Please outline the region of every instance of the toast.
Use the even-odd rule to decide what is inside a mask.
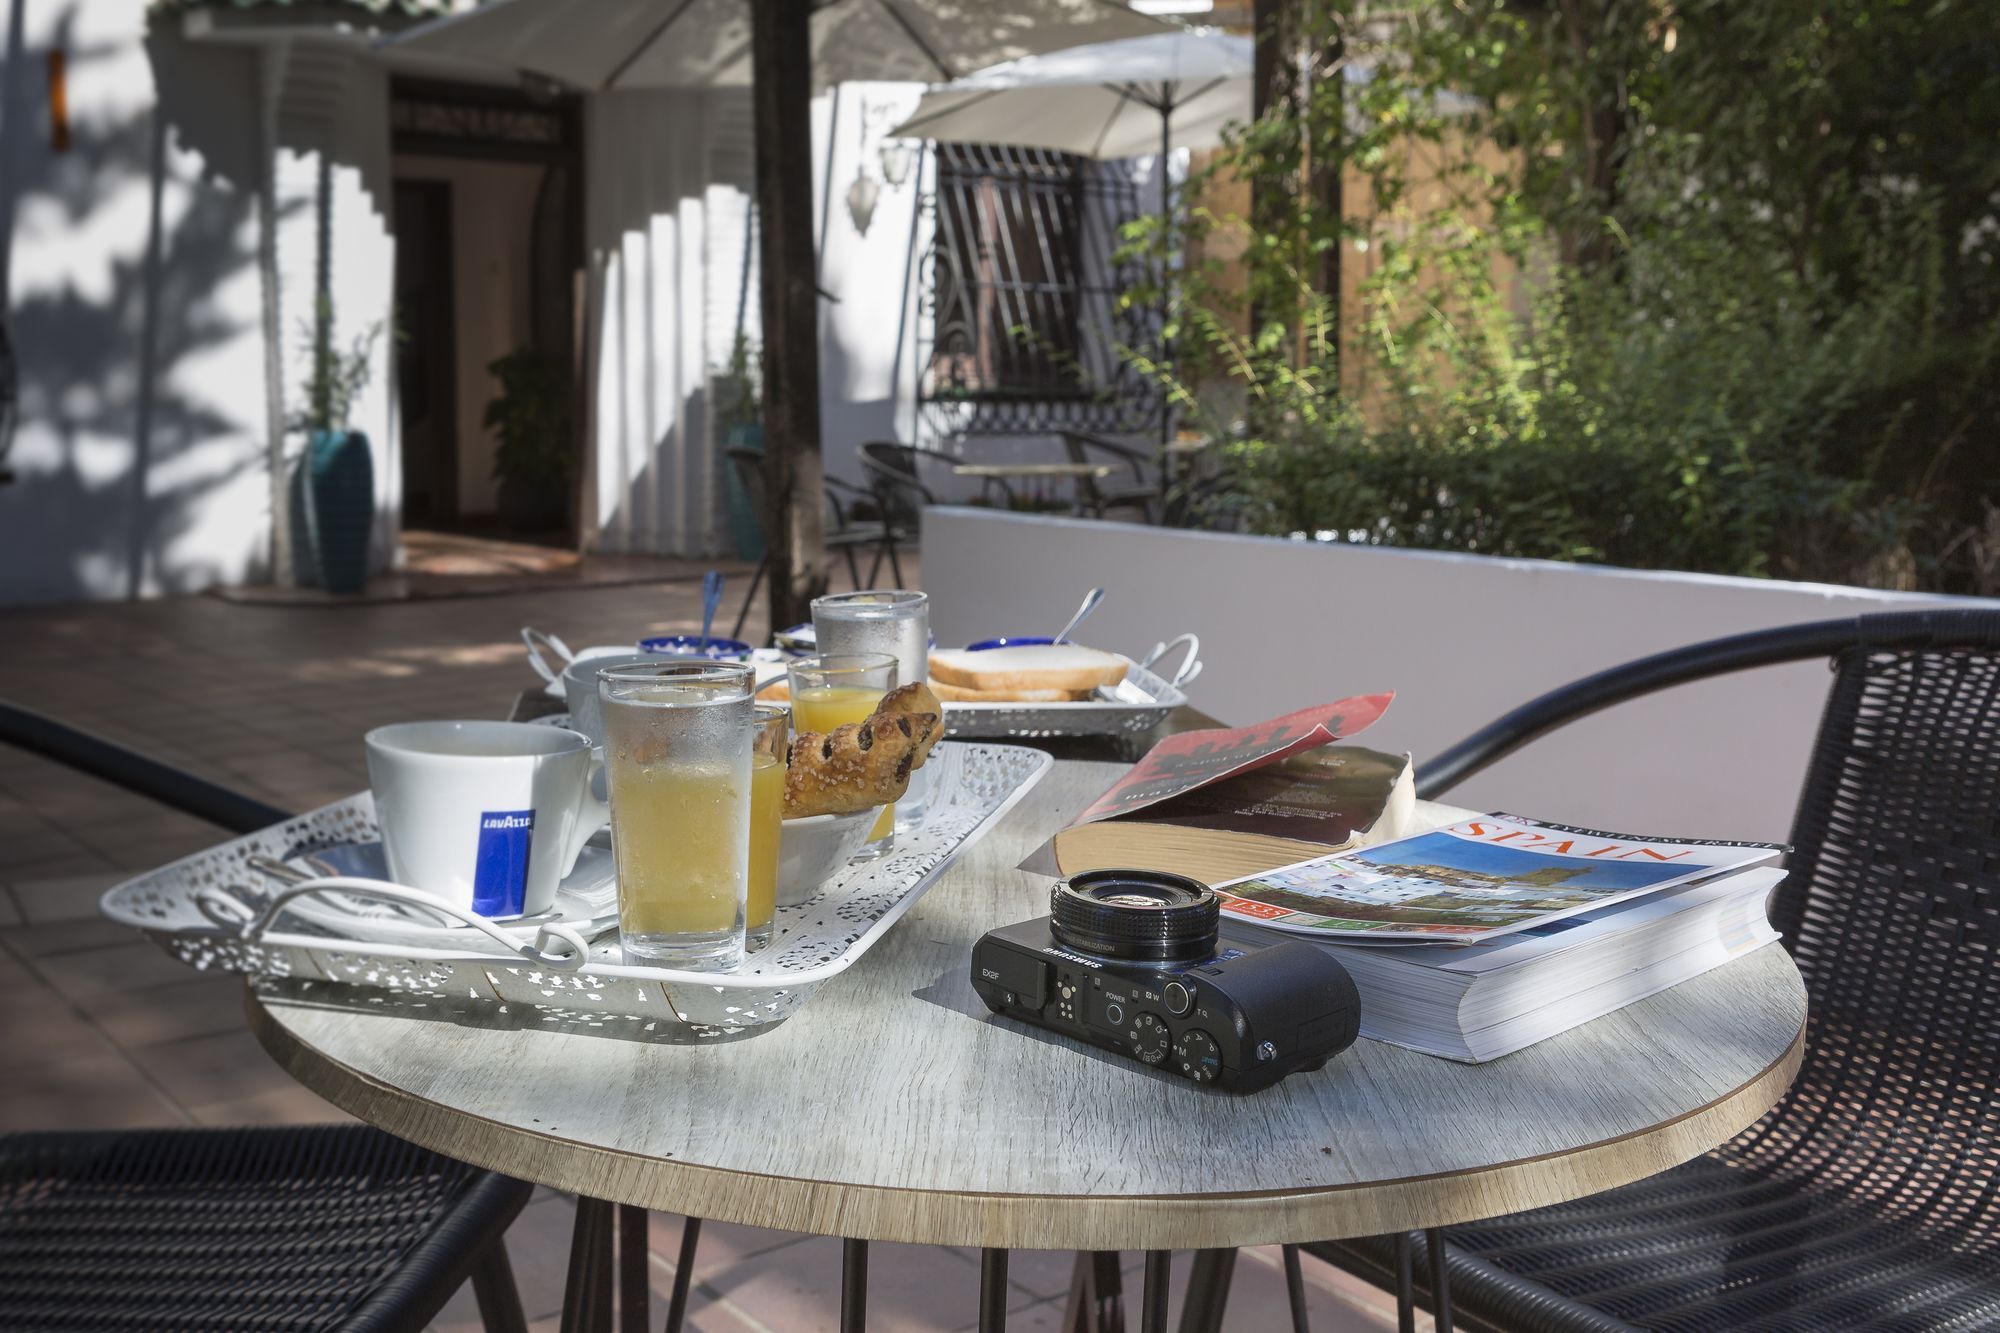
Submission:
[[[939,680],[932,680],[931,686],[937,698],[949,702],[976,703],[1072,702],[1093,697],[1094,690],[1075,691],[1069,690],[1038,690],[990,691],[951,685]]]
[[[1052,645],[1019,645],[983,650],[934,650],[930,655],[930,674],[934,682],[979,692],[989,697],[1021,699],[1027,691],[1063,691],[1070,696],[1123,682],[1128,668],[1126,660],[1117,655],[1073,644]]]

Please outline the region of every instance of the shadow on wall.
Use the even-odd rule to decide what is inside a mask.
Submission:
[[[161,206],[150,187],[156,118],[142,111],[114,122],[78,120],[67,153],[52,152],[45,135],[33,132],[5,137],[17,213],[0,244],[10,245],[15,299],[7,316],[20,366],[20,425],[12,457],[17,480],[0,490],[0,602],[47,601],[193,589],[239,574],[184,549],[203,504],[228,487],[262,485],[262,445],[244,429],[262,411],[262,383],[229,384],[233,418],[188,391],[183,383],[200,361],[251,330],[252,321],[225,314],[217,293],[255,268],[250,196],[204,180],[180,185],[186,203],[161,234],[148,449],[137,473],[135,443],[144,392],[140,350],[146,334],[146,209]],[[59,225],[65,235],[32,237],[42,246],[117,245],[103,293],[85,293],[73,279],[39,287],[18,218],[31,210],[44,233]],[[67,51],[72,70],[128,54],[112,46],[78,47],[71,39],[77,11],[73,5],[53,26],[53,44]],[[244,508],[244,522],[262,523],[262,505]],[[122,221],[137,210],[137,228]]]

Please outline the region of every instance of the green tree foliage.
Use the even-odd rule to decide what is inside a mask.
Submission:
[[[1988,0],[1428,0],[1383,21],[1348,0],[1310,0],[1310,31],[1340,34],[1371,79],[1315,82],[1293,124],[1248,126],[1226,155],[1229,168],[1251,175],[1337,161],[1370,184],[1383,226],[1324,215],[1307,191],[1249,247],[1247,289],[1196,269],[1182,276],[1174,369],[1150,363],[1202,423],[1230,438],[1231,484],[1209,516],[1260,530],[1353,541],[1745,574],[2000,593],[1994,426],[2000,411],[2000,29]],[[1377,264],[1351,328],[1310,282],[1316,252],[1367,244]],[[1246,294],[1259,321],[1246,335],[1228,317]],[[1154,228],[1138,239],[1164,246],[1184,239]],[[1220,221],[1197,213],[1180,225],[1199,233]],[[1495,254],[1523,278],[1500,286]]]

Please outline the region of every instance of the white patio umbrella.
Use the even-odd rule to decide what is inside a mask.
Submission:
[[[802,0],[779,10],[775,0],[498,0],[404,33],[392,43],[407,52],[539,75],[584,91],[750,85],[753,4],[774,66],[808,66],[813,87],[849,80],[947,80],[993,63],[1068,46],[1157,32],[1169,26],[1112,0],[829,0],[812,10],[802,53],[798,27],[784,15],[804,9]],[[767,413],[810,415],[813,425],[771,432],[766,458],[778,460],[783,512],[795,514],[807,532],[817,531],[818,486],[790,487],[788,460],[801,441],[817,452],[817,343],[809,303],[812,287],[794,280],[798,255],[813,251],[811,212],[800,204],[811,191],[809,108],[794,84],[766,90],[777,113],[756,118],[759,172],[783,183],[761,205],[766,225],[760,229],[767,326],[782,330],[765,348]],[[780,624],[798,593],[792,585],[789,528],[774,534],[772,617]]]
[[[1041,147],[1103,160],[1215,145],[1227,124],[1251,120],[1254,40],[1209,28],[1191,28],[1105,41],[1006,61],[931,90],[892,135],[952,142],[1005,143]]]
[[[399,49],[542,75],[574,88],[588,90],[686,88],[750,85],[751,0],[498,0],[405,32],[391,43]],[[846,80],[947,81],[983,66],[1061,47],[1161,32],[1167,25],[1112,0],[829,0],[813,13],[811,39],[814,82],[820,87]]]

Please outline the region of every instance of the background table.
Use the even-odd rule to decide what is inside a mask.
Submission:
[[[1806,997],[1788,955],[1775,947],[1487,1066],[1464,1066],[1364,1040],[1324,1068],[1252,1097],[1234,1097],[988,1014],[967,982],[968,949],[982,930],[1044,911],[1047,883],[1013,866],[1123,769],[1110,763],[1062,762],[1004,823],[954,867],[869,955],[783,1025],[730,1043],[688,1045],[638,1022],[570,1021],[424,1000],[353,1007],[322,984],[258,982],[249,1001],[253,1028],[276,1059],[305,1084],[366,1121],[446,1154],[584,1196],[779,1229],[988,1248],[1203,1249],[1397,1232],[1506,1213],[1607,1189],[1676,1164],[1743,1130],[1779,1098],[1800,1060]]]
[[[1103,464],[1053,462],[1036,463],[990,464],[958,464],[952,468],[954,475],[1003,479],[1022,478],[1104,478],[1117,470],[1115,465]]]

